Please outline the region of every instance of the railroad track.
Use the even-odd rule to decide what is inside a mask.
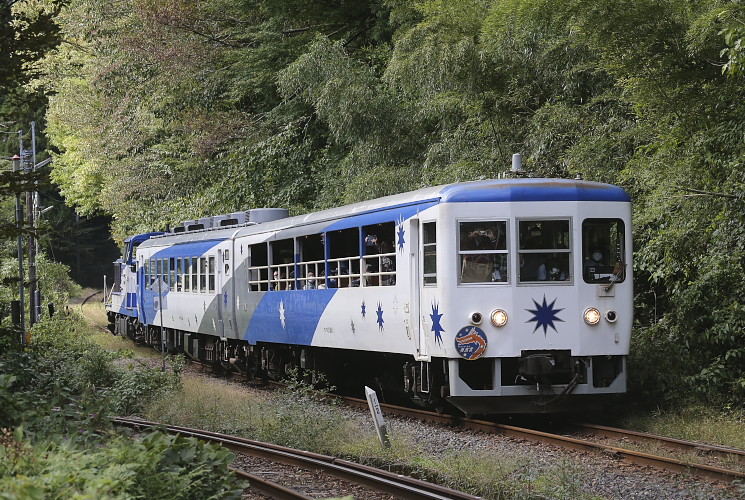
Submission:
[[[563,423],[560,428],[561,432],[551,432],[534,428],[528,428],[463,417],[457,415],[441,414],[418,409],[385,404],[381,404],[381,409],[387,414],[410,418],[492,434],[498,434],[557,446],[582,451],[599,453],[612,456],[623,462],[652,467],[673,472],[690,474],[696,477],[725,482],[736,480],[745,480],[745,450],[684,440],[588,423]],[[715,457],[721,462],[734,464],[736,469],[702,463],[685,458],[665,456],[600,442],[609,439],[616,440],[625,443],[630,442],[657,449],[669,450],[672,454],[685,457]],[[367,409],[368,401],[356,398],[331,395],[342,399],[347,405]],[[596,441],[578,436],[592,436]],[[278,383],[269,383],[273,386],[283,386]]]
[[[526,428],[463,417],[455,415],[440,414],[421,410],[385,404],[380,405],[387,414],[411,418],[493,434],[498,434],[584,451],[595,452],[613,456],[621,461],[719,481],[730,482],[734,480],[745,480],[745,451],[733,448],[677,439],[656,435],[592,424],[578,423],[563,424],[562,433],[544,431],[533,428]],[[734,465],[739,470],[701,463],[684,457],[684,459],[659,455],[604,443],[600,441],[609,439],[626,443],[633,443],[657,449],[660,448],[685,457],[714,457],[721,462]],[[355,398],[342,397],[348,405],[367,408],[367,401]],[[102,292],[97,292],[86,297],[80,306],[93,297]],[[595,440],[576,437],[591,435]]]
[[[403,407],[381,404],[381,408],[385,413],[428,421],[493,434],[499,434],[527,440],[555,445],[565,448],[609,454],[624,462],[653,467],[669,471],[686,473],[698,477],[727,482],[735,480],[745,480],[745,472],[674,458],[623,448],[585,439],[539,430],[450,415],[441,414]],[[714,455],[729,462],[745,467],[745,451],[738,449],[670,438],[662,436],[591,424],[579,423],[565,424],[565,431],[568,427],[572,434],[590,434],[595,437],[616,439],[654,445],[668,449],[700,456],[701,454]],[[344,398],[347,403],[354,406],[367,407],[367,401],[354,398]]]
[[[479,498],[475,496],[423,481],[324,455],[292,449],[280,446],[228,435],[178,426],[166,425],[140,420],[116,417],[111,420],[116,424],[137,429],[158,429],[219,444],[239,454],[255,456],[301,468],[322,472],[359,485],[392,495],[397,499],[408,500],[475,500]],[[239,476],[249,480],[251,487],[273,498],[304,499],[309,498],[278,484],[237,469],[231,469]]]

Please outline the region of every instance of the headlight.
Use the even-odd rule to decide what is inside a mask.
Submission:
[[[508,315],[504,310],[500,309],[495,309],[491,314],[491,320],[492,324],[496,327],[500,327],[505,326],[508,320]]]
[[[596,325],[600,321],[601,315],[598,309],[594,308],[589,308],[584,311],[583,317],[585,322],[589,325]]]
[[[605,313],[605,318],[609,323],[613,323],[617,321],[618,317],[616,311],[612,310],[610,310]]]

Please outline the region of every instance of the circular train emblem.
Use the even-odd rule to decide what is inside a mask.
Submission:
[[[475,326],[466,326],[459,331],[455,337],[455,346],[460,356],[468,360],[474,360],[482,356],[486,349],[487,345],[487,338],[483,330]]]

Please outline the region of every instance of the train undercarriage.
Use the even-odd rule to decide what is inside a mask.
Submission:
[[[172,354],[185,354],[190,358],[227,372],[241,373],[249,380],[281,380],[298,377],[320,389],[332,390],[345,395],[364,398],[364,386],[375,389],[381,402],[402,405],[415,404],[420,407],[442,412],[457,409],[468,415],[507,413],[550,413],[601,409],[612,394],[594,394],[619,383],[625,384],[625,358],[616,356],[575,357],[568,351],[526,351],[518,358],[483,358],[475,361],[439,359],[428,361],[415,361],[408,355],[265,343],[252,345],[242,340],[224,338],[166,328],[143,325],[136,318],[109,313],[109,330],[114,334],[129,338],[139,344]],[[451,395],[452,386],[465,388],[456,398]],[[453,384],[450,377],[458,378]]]

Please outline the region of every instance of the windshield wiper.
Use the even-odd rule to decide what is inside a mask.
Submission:
[[[610,278],[610,280],[609,284],[605,287],[604,286],[604,291],[606,292],[610,291],[613,286],[616,282],[621,280],[620,276],[624,273],[626,265],[625,263],[621,265],[621,269]]]

